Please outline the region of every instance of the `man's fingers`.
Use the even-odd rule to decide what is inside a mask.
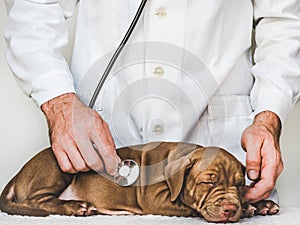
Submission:
[[[94,142],[96,148],[104,163],[107,173],[111,175],[115,175],[116,174],[118,169],[118,165],[121,160],[120,159],[117,155],[114,145],[108,144],[108,141],[104,142],[106,143],[104,145],[103,142],[98,139],[100,138],[94,138],[93,142]]]
[[[111,175],[115,175],[116,174],[118,169],[118,165],[121,161],[121,160],[117,154],[114,142],[109,129],[108,125],[102,118],[98,117],[95,122],[97,132],[92,136],[92,140],[96,147],[100,155],[103,160],[107,173]]]
[[[245,199],[250,203],[254,203],[264,199],[267,199],[270,195],[275,185],[276,173],[275,175],[276,168],[271,164],[265,163],[264,160],[265,160],[263,157],[262,167],[259,181],[252,184],[250,188],[246,191],[245,195]]]
[[[103,127],[105,131],[107,139],[110,145],[115,146],[115,144],[112,136],[110,132],[108,124],[105,122],[103,123]]]
[[[81,137],[83,138],[81,138],[77,140],[78,146],[86,164],[88,167],[96,172],[101,172],[104,168],[102,160],[95,148],[93,147],[93,143],[87,137],[85,138]]]
[[[273,186],[270,185],[270,181],[268,180],[263,179],[258,182],[252,187],[251,187],[246,190],[245,197],[246,201],[250,203],[254,203],[264,199],[267,199],[270,195],[273,189]]]
[[[84,160],[78,150],[76,146],[72,145],[69,145],[67,148],[66,153],[74,169],[78,172],[85,172],[90,170],[88,166],[86,164]]]
[[[261,152],[262,158],[262,177],[273,177],[275,181],[278,176],[279,176],[283,169],[283,163],[282,163],[280,151],[276,149],[272,140],[266,140],[262,149],[262,154]]]
[[[53,151],[60,167],[63,172],[70,173],[77,173],[76,169],[73,167],[68,157],[65,152],[61,149],[58,149],[53,146],[52,147]]]
[[[276,156],[277,151],[274,151],[274,145],[267,139],[266,139],[263,144],[261,152],[262,160],[261,165],[261,169],[260,180],[256,183],[250,188],[246,191],[245,198],[250,203],[258,202],[259,201],[265,199],[269,197],[275,185],[276,180],[279,174],[282,170],[281,168],[277,168],[277,167],[281,167],[281,165],[277,165],[277,154]]]
[[[247,175],[250,180],[257,180],[259,177],[261,169],[261,155],[260,150],[262,146],[261,145],[262,142],[258,140],[258,138],[252,135],[248,135],[243,137],[243,146],[246,151],[246,165]]]

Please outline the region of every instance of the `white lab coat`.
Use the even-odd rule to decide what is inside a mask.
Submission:
[[[283,120],[299,97],[300,81],[300,7],[299,0],[228,0],[224,1],[218,0],[201,1],[197,0],[149,0],[142,16],[129,42],[113,70],[100,94],[95,108],[109,124],[117,147],[153,141],[186,141],[206,145],[219,145],[236,155],[242,162],[246,159],[240,145],[241,132],[252,122],[253,116],[262,111],[267,110],[273,111]],[[132,19],[139,4],[140,0],[80,0],[79,5],[74,49],[70,68],[62,55],[61,50],[69,41],[64,19],[73,14],[77,0],[6,0],[8,15],[5,37],[7,42],[7,60],[24,92],[40,105],[50,99],[67,92],[76,92],[84,102],[88,103],[96,85],[111,55],[122,39]],[[251,50],[253,20],[258,23],[255,34],[257,48],[252,63]]]

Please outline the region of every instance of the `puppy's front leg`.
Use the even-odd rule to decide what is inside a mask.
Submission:
[[[73,175],[62,172],[59,167],[51,149],[49,148],[39,153],[28,162],[6,187],[1,195],[0,204],[1,210],[10,214],[28,215],[37,216],[45,216],[49,214],[80,215],[87,215],[96,213],[96,208],[91,204],[87,202],[71,200],[67,201],[58,199],[59,195],[69,186],[73,178]]]

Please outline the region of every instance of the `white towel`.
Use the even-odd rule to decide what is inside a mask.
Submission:
[[[207,223],[204,219],[200,218],[169,217],[163,216],[145,215],[147,216],[107,216],[101,215],[86,217],[73,217],[53,215],[43,218],[38,217],[16,216],[11,216],[0,212],[0,225],[65,225],[63,224],[70,225],[124,225],[122,224],[131,225],[172,225],[176,224],[185,225],[207,225],[213,223]],[[264,225],[300,225],[300,207],[286,207],[282,208],[280,214],[273,216],[257,216],[250,218],[245,218],[239,221],[241,222],[235,224],[251,225],[255,224]]]

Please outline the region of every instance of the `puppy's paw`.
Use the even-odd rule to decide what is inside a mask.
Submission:
[[[258,215],[274,215],[278,213],[280,208],[279,205],[278,205],[271,200],[263,200],[253,204],[254,208],[255,206],[256,208],[255,214]]]
[[[70,201],[65,201],[64,206],[66,215],[83,216],[87,216],[97,214],[98,212],[97,208],[95,206],[88,202],[84,201],[68,200]]]
[[[242,217],[245,218],[249,218],[254,216],[255,214],[256,208],[253,206],[249,204],[244,204],[243,207],[243,212]]]

